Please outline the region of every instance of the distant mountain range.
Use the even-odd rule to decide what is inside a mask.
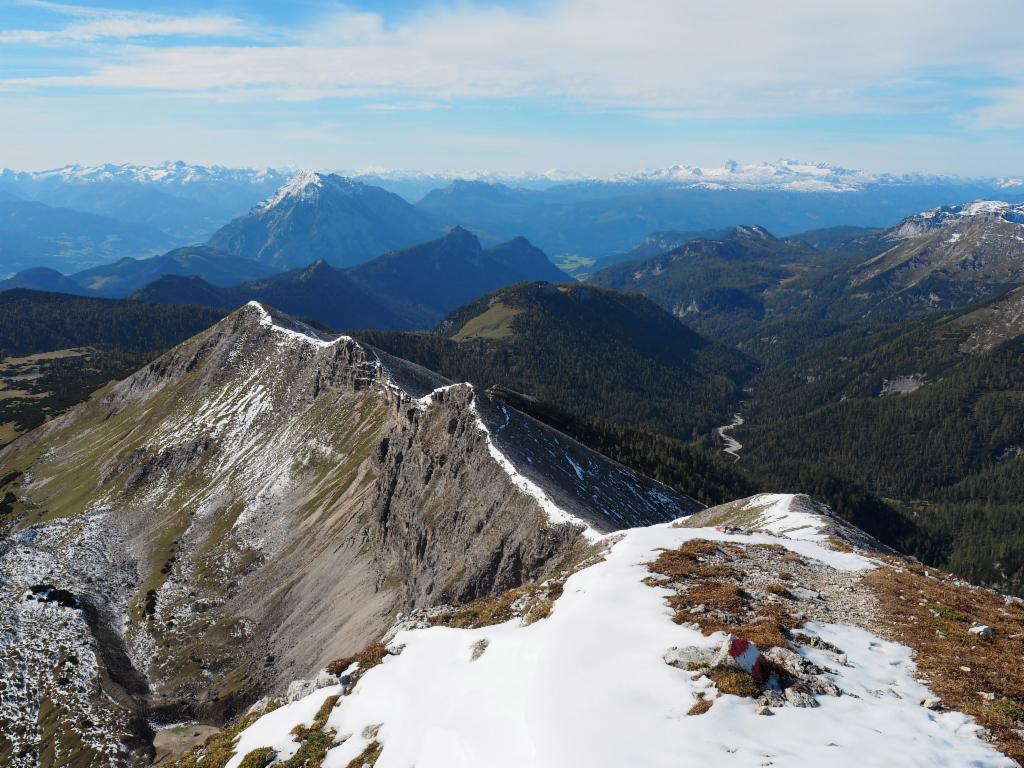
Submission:
[[[998,188],[994,182],[912,179],[900,182],[873,183],[845,190],[741,187],[711,188],[699,185],[633,180],[581,182],[534,191],[481,182],[458,182],[427,195],[417,206],[445,223],[460,223],[485,237],[502,238],[521,233],[561,263],[567,255],[595,259],[629,250],[650,233],[664,230],[695,231],[716,230],[754,221],[781,237],[831,226],[887,227],[912,213],[952,202],[1004,196],[1007,191]],[[1024,191],[1009,193],[1024,198]]]
[[[0,170],[0,186],[16,191],[23,198],[47,204],[105,216],[127,223],[142,224],[158,229],[178,244],[204,239],[230,218],[240,215],[285,183],[292,172],[269,169],[242,169],[189,165],[179,161],[150,166],[105,164],[97,166],[72,165],[38,172]]]
[[[707,233],[754,221],[780,236],[840,226],[884,228],[920,210],[978,198],[1024,201],[1024,181],[1017,179],[966,179],[921,175],[872,174],[819,164],[782,161],[747,165],[728,163],[719,169],[682,166],[595,179],[557,171],[538,174],[440,173],[370,170],[348,172],[347,176],[286,169],[238,169],[181,164],[73,166],[39,172],[0,171],[0,203],[22,200],[107,217],[103,223],[32,221],[22,232],[0,228],[8,247],[0,256],[0,273],[45,265],[67,273],[128,256],[136,258],[215,237],[210,245],[284,269],[302,266],[320,257],[336,266],[348,266],[437,235],[457,224],[474,231],[489,245],[523,235],[578,276],[594,271],[593,260],[624,254],[652,232],[669,231]],[[310,177],[333,180],[319,187],[328,199],[316,205],[293,205],[283,199],[309,187]],[[298,254],[310,246],[315,252]]]
[[[192,246],[172,250],[162,255],[141,259],[126,257],[113,263],[90,268],[68,275],[43,267],[24,270],[0,282],[0,291],[21,288],[109,298],[124,297],[163,277],[171,275],[195,275],[217,286],[232,285],[242,281],[268,277],[277,272],[273,268],[205,246]]]
[[[552,265],[543,253],[521,238],[485,250],[474,234],[457,227],[443,237],[404,250],[391,252],[356,267],[341,270],[322,261],[275,276],[230,287],[218,287],[195,277],[165,277],[136,292],[132,298],[151,302],[200,304],[232,309],[255,299],[339,329],[375,327],[390,328],[431,328],[450,310],[496,288],[525,280],[564,280],[567,276]]]

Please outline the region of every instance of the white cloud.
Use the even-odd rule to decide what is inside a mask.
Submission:
[[[686,0],[561,0],[530,10],[471,5],[433,6],[393,28],[379,14],[342,11],[276,45],[111,46],[100,63],[77,75],[0,80],[3,90],[68,86],[214,94],[219,98],[265,97],[288,99],[357,95],[388,103],[443,102],[458,99],[539,99],[569,106],[627,110],[657,117],[821,114],[932,109],[948,98],[934,85],[914,91],[929,73],[940,70],[1024,82],[1024,47],[1020,43],[1024,6],[1020,0],[978,0],[966,14],[961,0],[788,0],[784,2]],[[240,22],[222,17],[177,18],[125,15],[83,19],[61,33],[125,39],[148,34],[230,34]]]

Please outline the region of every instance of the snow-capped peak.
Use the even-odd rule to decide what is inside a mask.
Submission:
[[[265,209],[274,207],[287,199],[303,201],[315,199],[324,183],[323,177],[314,170],[302,169],[276,191],[273,195],[262,202],[259,207]]]

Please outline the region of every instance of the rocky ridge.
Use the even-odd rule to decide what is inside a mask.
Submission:
[[[145,762],[152,754],[152,727],[183,721],[221,722],[267,693],[382,635],[398,612],[469,601],[543,579],[585,557],[598,537],[619,528],[675,518],[699,508],[698,504],[632,472],[466,385],[459,385],[346,337],[333,338],[253,302],[80,407],[20,439],[0,453],[2,489],[12,500],[0,521],[4,533],[0,563],[0,683],[4,693],[0,758],[14,766],[38,766],[53,749],[69,765],[121,765]]]
[[[286,700],[269,700],[223,737],[227,768],[258,757],[271,764],[448,766],[454,754],[463,764],[496,766],[619,765],[675,766],[681,753],[696,761],[758,766],[796,764],[934,766],[1013,766],[1024,754],[1024,710],[1019,701],[1019,671],[1005,681],[997,659],[1020,651],[1023,606],[892,554],[806,497],[767,493],[695,514],[683,520],[605,536],[597,557],[546,585],[555,600],[538,619],[521,591],[509,597],[504,610],[479,605],[470,618],[438,607],[404,616],[372,651],[338,662],[334,680],[325,675],[295,687]],[[191,766],[210,749],[209,744],[182,759],[179,766]],[[935,655],[939,646],[956,651],[952,658]],[[734,655],[737,641],[748,650]]]

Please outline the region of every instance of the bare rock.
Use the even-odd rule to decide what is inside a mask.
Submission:
[[[663,658],[666,664],[684,670],[692,670],[697,667],[712,666],[716,657],[714,649],[691,646],[689,647],[674,647],[665,652]]]
[[[804,686],[800,684],[796,684],[785,689],[784,694],[787,702],[792,706],[802,708],[814,708],[819,706],[818,702],[813,698]]]

